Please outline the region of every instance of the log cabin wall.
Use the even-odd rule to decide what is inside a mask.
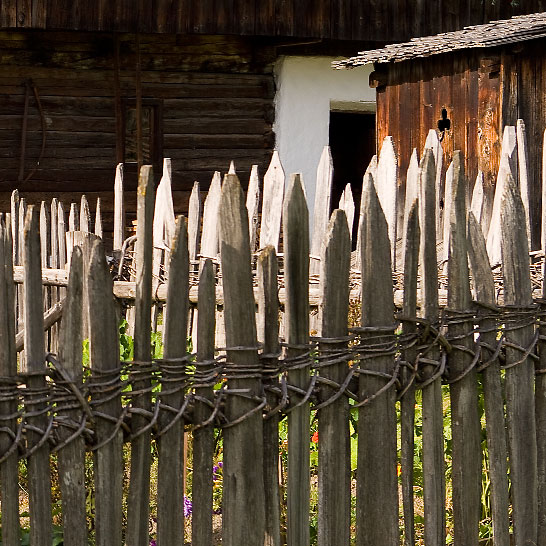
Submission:
[[[67,204],[78,199],[84,191],[92,202],[100,195],[108,224],[110,217],[115,164],[131,154],[128,132],[130,112],[135,107],[137,50],[135,34],[28,31],[0,32],[0,210],[9,211],[9,194],[16,186],[31,204],[57,195]],[[274,141],[272,126],[274,115],[273,48],[254,38],[231,36],[178,36],[170,35],[140,35],[141,92],[148,119],[144,124],[144,153],[148,144],[156,149],[152,159],[159,165],[163,156],[172,158],[175,208],[179,211],[187,210],[187,202],[194,179],[207,188],[214,170],[226,171],[232,158],[241,173],[248,173],[252,164],[257,163],[263,173],[269,161]],[[135,211],[136,163],[126,163],[128,209]],[[23,177],[20,174],[25,95],[28,99]],[[44,133],[45,128],[45,147],[39,164]],[[34,91],[40,100],[41,114]],[[24,181],[34,169],[31,179]]]
[[[364,40],[385,42],[404,41],[416,36],[432,35],[494,20],[509,18],[515,15],[543,11],[546,7],[545,0],[283,0],[94,0],[3,0],[0,4],[0,28],[32,28],[62,30],[113,31],[118,32],[224,34],[296,37],[310,37],[338,40]]]

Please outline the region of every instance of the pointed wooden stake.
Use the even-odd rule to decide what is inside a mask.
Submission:
[[[262,249],[269,245],[274,246],[277,252],[279,242],[283,204],[285,180],[285,175],[278,152],[275,149],[268,169],[264,176],[263,187],[263,195],[262,216],[260,234],[259,248]]]
[[[114,186],[114,223],[113,246],[114,250],[121,250],[125,236],[125,219],[123,177],[123,163],[119,163],[116,168],[116,172]]]
[[[199,250],[200,231],[201,209],[200,189],[198,181],[194,183],[190,197],[188,217],[188,249],[190,262],[195,261]]]
[[[85,232],[90,232],[90,223],[91,219],[89,206],[88,201],[85,195],[82,195],[81,199],[80,210],[80,220],[79,224],[80,226],[79,230]]]
[[[247,211],[248,211],[249,225],[250,250],[253,254],[256,250],[256,238],[258,222],[258,214],[260,195],[258,172],[258,165],[253,165],[251,171],[247,193],[246,203]]]
[[[96,207],[95,221],[94,226],[94,234],[102,239],[103,235],[103,229],[101,211],[101,203],[100,198],[97,198]]]
[[[218,254],[218,215],[222,182],[220,174],[217,170],[214,174],[207,196],[204,203],[203,220],[203,226],[201,238],[201,257],[215,259]]]
[[[354,200],[351,185],[347,184],[344,190],[340,199],[338,208],[344,211],[346,216],[350,236],[352,239],[352,233],[354,220],[355,208]]]

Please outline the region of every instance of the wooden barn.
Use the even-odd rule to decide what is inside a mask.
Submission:
[[[421,154],[430,129],[436,129],[444,151],[443,169],[449,165],[454,150],[463,150],[468,178],[472,185],[479,170],[484,174],[484,188],[491,203],[499,165],[504,126],[516,124],[518,119],[524,119],[528,143],[530,194],[530,217],[533,247],[538,249],[540,241],[542,150],[543,134],[546,127],[546,13],[542,12],[470,27],[461,30],[417,39],[362,53],[347,60],[336,63],[337,68],[374,64],[374,70],[370,76],[370,85],[376,88],[377,104],[377,138],[379,144],[387,134],[392,136],[398,152],[400,184],[404,184],[410,157],[414,148]]]
[[[375,150],[375,97],[372,89],[363,107],[355,97],[363,91],[358,77],[347,83],[340,79],[335,90],[316,82],[331,77],[330,60],[357,50],[368,50],[393,42],[540,9],[540,0],[516,3],[509,0],[483,2],[423,0],[305,0],[117,0],[89,2],[82,0],[1,0],[0,9],[0,210],[9,210],[9,193],[16,187],[30,204],[56,196],[69,204],[85,192],[91,201],[100,196],[107,221],[112,207],[112,190],[115,165],[124,162],[129,208],[133,199],[138,164],[153,163],[157,177],[163,156],[172,158],[174,199],[177,211],[184,211],[193,181],[198,180],[206,190],[214,170],[226,171],[231,159],[240,173],[248,173],[252,164],[258,164],[263,173],[276,146],[287,170],[303,170],[312,203],[314,172],[322,147],[332,141],[335,163],[347,165],[343,135],[356,134],[366,151],[360,154],[362,164]],[[338,185],[361,177],[361,165],[353,165]],[[324,95],[309,101],[308,89]],[[378,123],[380,136],[388,129],[381,118]],[[389,92],[378,95],[381,106]],[[314,65],[323,61],[319,71]]]

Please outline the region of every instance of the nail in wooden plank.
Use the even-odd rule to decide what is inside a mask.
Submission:
[[[481,502],[481,430],[478,406],[478,389],[476,368],[468,369],[472,366],[473,358],[471,352],[474,348],[473,331],[473,324],[469,322],[456,322],[448,325],[448,336],[455,340],[455,345],[448,357],[449,378],[453,381],[450,385],[452,445],[452,496],[454,519],[454,541],[458,544],[478,546]],[[449,219],[448,292],[448,307],[456,313],[465,313],[470,309],[471,301],[467,249],[466,192],[467,182],[464,172],[464,162],[461,152],[457,150],[453,153],[451,189],[446,180],[446,203],[450,190],[451,197],[449,211],[445,209],[444,221]]]
[[[85,468],[85,440],[81,435],[72,440],[59,451],[59,475],[63,512],[63,541],[68,546],[76,546],[87,543]],[[83,381],[82,352],[83,273],[84,275],[83,254],[80,248],[76,248],[72,256],[67,296],[60,330],[59,361],[64,373],[63,379],[71,381],[75,387],[81,390]],[[67,421],[79,425],[80,420],[86,416],[82,408],[65,410],[62,415]],[[67,441],[74,432],[72,428],[60,426],[59,435],[61,441]]]
[[[186,371],[185,362],[172,360],[172,365],[170,359],[181,359],[187,355],[187,327],[189,308],[189,267],[187,226],[185,217],[178,217],[170,256],[167,301],[168,312],[166,316],[164,338],[164,357],[168,366],[172,366],[167,381],[162,386],[161,403],[178,411],[182,406],[184,398],[183,386],[186,380]],[[184,435],[184,419],[179,419],[159,437],[157,536],[159,546],[166,546],[177,543],[184,534],[184,445],[182,440]],[[159,422],[162,430],[169,426],[175,416],[171,411],[164,410],[160,415]]]
[[[228,362],[236,369],[259,368],[256,346],[255,306],[253,292],[247,215],[243,193],[236,175],[227,174],[222,189],[219,211],[219,240],[223,283],[225,326]],[[223,524],[222,543],[228,546],[238,546],[244,543],[249,546],[264,546],[265,525],[263,469],[263,419],[261,413],[255,412],[236,425],[224,429],[223,504]],[[228,395],[226,402],[226,416],[231,422],[241,417],[253,409],[256,403],[248,398]],[[247,389],[250,396],[261,396],[261,378],[243,379],[228,377],[228,389]],[[245,347],[248,351],[230,350],[229,347]]]
[[[280,350],[279,339],[278,267],[276,253],[274,247],[269,244],[260,254],[257,265],[258,287],[258,339],[263,345],[263,352],[262,359],[265,371],[264,384],[266,391],[267,403],[270,410],[276,407],[278,400],[275,394],[266,388],[279,388],[279,383],[276,373],[268,377],[267,372],[278,369],[278,355]],[[263,466],[265,498],[265,537],[264,546],[281,546],[280,529],[279,455],[279,412],[274,412],[265,419],[263,424],[264,444],[264,462]]]
[[[40,390],[46,387],[45,377],[41,374],[45,368],[45,341],[43,323],[43,293],[41,279],[41,260],[39,226],[39,211],[33,206],[29,206],[26,214],[24,227],[23,263],[25,267],[24,298],[25,354],[22,371],[29,374],[26,384],[32,389]],[[30,539],[31,544],[39,546],[50,546],[52,528],[50,472],[49,465],[49,446],[46,442],[30,456],[28,461],[29,483]],[[30,397],[25,404],[28,412],[40,412],[37,416],[27,418],[30,425],[45,430],[48,424],[47,405],[44,401],[34,403]],[[40,441],[42,434],[33,431],[28,433],[28,442],[31,447]]]
[[[97,447],[94,453],[95,505],[95,539],[97,546],[106,546],[122,543],[122,527],[123,433],[116,423],[121,415],[121,396],[108,397],[105,402],[103,393],[98,393],[92,398],[96,410],[107,415],[109,419],[98,419],[95,426]],[[92,376],[98,381],[113,381],[119,376],[119,328],[113,293],[113,284],[111,275],[108,269],[102,241],[95,240],[92,247],[87,278],[87,289],[89,325],[90,353]]]
[[[251,253],[255,253],[257,243],[256,239],[258,222],[258,214],[260,195],[258,171],[258,166],[253,164],[251,171],[247,193],[246,204],[249,221],[249,227],[250,249]]]
[[[144,165],[140,170],[137,198],[136,284],[134,343],[134,360],[145,363],[151,360],[151,317],[152,273],[154,190],[154,184],[151,165]],[[135,546],[148,546],[149,541],[148,533],[150,502],[150,494],[151,432],[147,430],[133,439],[131,446],[131,474],[129,486],[128,507],[127,542]],[[133,407],[151,411],[151,397],[148,391],[132,398]],[[131,427],[134,435],[149,422],[146,418],[133,413]],[[151,379],[142,379],[133,383],[132,390],[144,390],[149,388]]]
[[[534,368],[531,358],[526,358],[520,363],[506,369],[505,384],[508,437],[515,544],[535,544],[537,539],[537,455],[534,388]],[[505,171],[502,185],[504,189],[501,208],[501,235],[504,288],[504,304],[510,306],[525,307],[533,304],[529,267],[529,253],[527,235],[525,228],[525,212],[517,186],[510,172]],[[527,347],[534,337],[534,325],[506,332],[506,340],[520,346]],[[518,350],[507,347],[506,352],[507,365],[521,360],[522,356]]]
[[[318,479],[319,509],[318,546],[334,544],[341,546],[348,546],[350,542],[351,480],[349,417],[349,404],[347,396],[342,396],[329,403],[329,399],[336,395],[338,388],[325,385],[320,388],[319,401],[327,404],[318,410],[319,452]],[[345,339],[348,333],[349,279],[351,244],[349,229],[344,211],[336,209],[332,215],[325,238],[321,258],[321,273],[322,313],[321,338],[328,339],[336,338]],[[321,368],[320,376],[342,386],[348,372],[347,361],[343,361]],[[335,343],[326,341],[319,344],[319,355],[322,351],[326,358],[333,356],[331,351],[347,351],[347,342]]]
[[[296,174],[291,177],[283,207],[283,233],[286,294],[285,311],[287,350],[286,356],[290,359],[306,354],[309,341],[309,235],[308,210],[303,187],[300,175]],[[303,546],[309,544],[310,466],[309,426],[310,418],[310,406],[307,402],[289,412],[288,419],[288,437],[287,540],[289,546]],[[309,365],[288,372],[288,382],[305,390],[310,386]],[[295,405],[301,402],[301,396],[291,395],[291,404]]]
[[[269,245],[273,245],[278,252],[278,249],[281,225],[281,217],[283,208],[283,204],[285,181],[285,175],[278,152],[274,150],[270,164],[264,176],[263,185],[263,198],[259,248],[262,249]]]
[[[487,445],[489,456],[491,487],[490,495],[493,530],[493,538],[497,546],[509,546],[510,542],[508,509],[509,509],[507,457],[508,451],[506,440],[506,427],[504,415],[504,403],[499,360],[495,357],[483,371],[483,382],[485,406]],[[487,255],[485,239],[481,227],[471,211],[468,218],[468,252],[475,293],[474,298],[489,307],[496,305],[496,293],[493,275]],[[498,342],[496,338],[496,322],[494,318],[485,318],[480,322],[481,333],[478,341],[491,348],[482,357],[482,361],[492,356],[492,352]],[[488,311],[484,309],[484,314],[489,315]],[[487,350],[482,347],[482,352]]]
[[[396,434],[395,389],[394,383],[378,397],[358,409],[357,504],[357,546],[376,544],[395,545],[399,544],[398,515],[398,498],[396,464]],[[362,226],[362,311],[361,326],[391,328],[394,323],[394,309],[389,226],[381,205],[372,179],[369,174],[363,185],[364,215]],[[363,401],[385,387],[388,380],[384,377],[361,374],[359,378],[359,399]],[[391,376],[395,369],[393,355],[379,355],[360,362],[360,367]],[[366,338],[374,339],[372,343],[389,342],[378,333],[362,333],[362,343],[366,346]],[[376,426],[380,421],[381,427]]]

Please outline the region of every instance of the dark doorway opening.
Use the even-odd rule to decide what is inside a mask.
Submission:
[[[350,183],[355,205],[355,211],[353,227],[353,248],[356,244],[356,236],[360,206],[363,175],[371,159],[376,152],[375,121],[375,112],[346,112],[330,111],[329,140],[333,162],[334,172],[331,201],[332,210],[338,207],[339,201],[346,184]]]

